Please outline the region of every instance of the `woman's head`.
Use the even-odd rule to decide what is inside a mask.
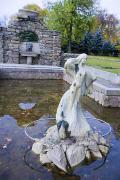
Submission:
[[[87,54],[83,53],[84,54],[81,54],[76,58],[78,62],[78,64],[82,64],[81,65],[85,64],[85,63],[87,59]]]

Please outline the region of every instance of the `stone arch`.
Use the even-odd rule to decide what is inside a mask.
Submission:
[[[39,39],[37,34],[35,32],[31,31],[21,31],[23,32],[19,32],[18,35],[20,42],[38,42]]]
[[[23,56],[22,51],[24,54],[24,48],[26,53],[26,44],[29,44],[27,45],[28,51],[32,49],[31,54],[34,52],[38,55],[37,56],[33,58],[33,64],[59,65],[60,61],[60,54],[61,50],[60,41],[60,36],[58,32],[49,30],[44,25],[37,15],[36,12],[32,11],[20,10],[18,14],[17,15],[16,19],[10,22],[4,34],[4,44],[3,55],[4,63],[26,64],[27,63],[26,58],[27,60],[26,56]],[[35,16],[35,17],[34,21],[32,18],[32,20],[28,18],[29,14],[31,14]]]

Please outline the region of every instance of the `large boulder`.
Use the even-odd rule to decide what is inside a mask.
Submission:
[[[47,153],[48,159],[52,161],[56,166],[66,172],[67,170],[66,171],[67,164],[65,155],[63,149],[61,145],[55,145],[53,149],[49,150]]]
[[[82,163],[85,158],[85,150],[84,146],[81,145],[80,147],[79,145],[75,143],[75,144],[69,146],[69,147],[66,152],[67,159],[71,167],[73,167],[81,163]]]

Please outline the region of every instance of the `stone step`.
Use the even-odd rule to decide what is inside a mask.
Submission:
[[[93,86],[94,90],[95,90],[108,96],[112,96],[110,95],[115,96],[119,96],[120,94],[120,85],[119,85],[115,83],[113,83],[104,79],[100,79],[96,80],[93,84]]]

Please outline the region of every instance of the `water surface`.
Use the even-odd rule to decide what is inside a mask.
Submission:
[[[1,80],[0,83],[0,180],[49,180],[47,179],[53,180],[53,179],[57,180],[70,179],[74,180],[78,179],[89,180],[120,180],[120,115],[120,108],[103,108],[96,103],[92,101],[88,98],[85,98],[84,103],[86,110],[86,116],[100,118],[108,122],[112,125],[113,129],[111,142],[112,148],[111,146],[110,152],[105,162],[100,160],[97,161],[87,166],[78,166],[74,171],[72,175],[66,175],[61,172],[57,170],[48,169],[44,167],[39,164],[39,159],[33,156],[33,154],[29,154],[29,150],[33,142],[25,136],[24,129],[25,125],[38,119],[48,117],[55,117],[56,110],[59,102],[62,95],[67,89],[70,86],[63,81],[59,80],[28,80],[24,81],[20,80]],[[37,125],[33,123],[29,130],[32,135],[42,137],[47,128],[54,124],[54,120],[41,120]],[[31,109],[21,109],[19,105],[21,103],[35,103],[35,106]]]

